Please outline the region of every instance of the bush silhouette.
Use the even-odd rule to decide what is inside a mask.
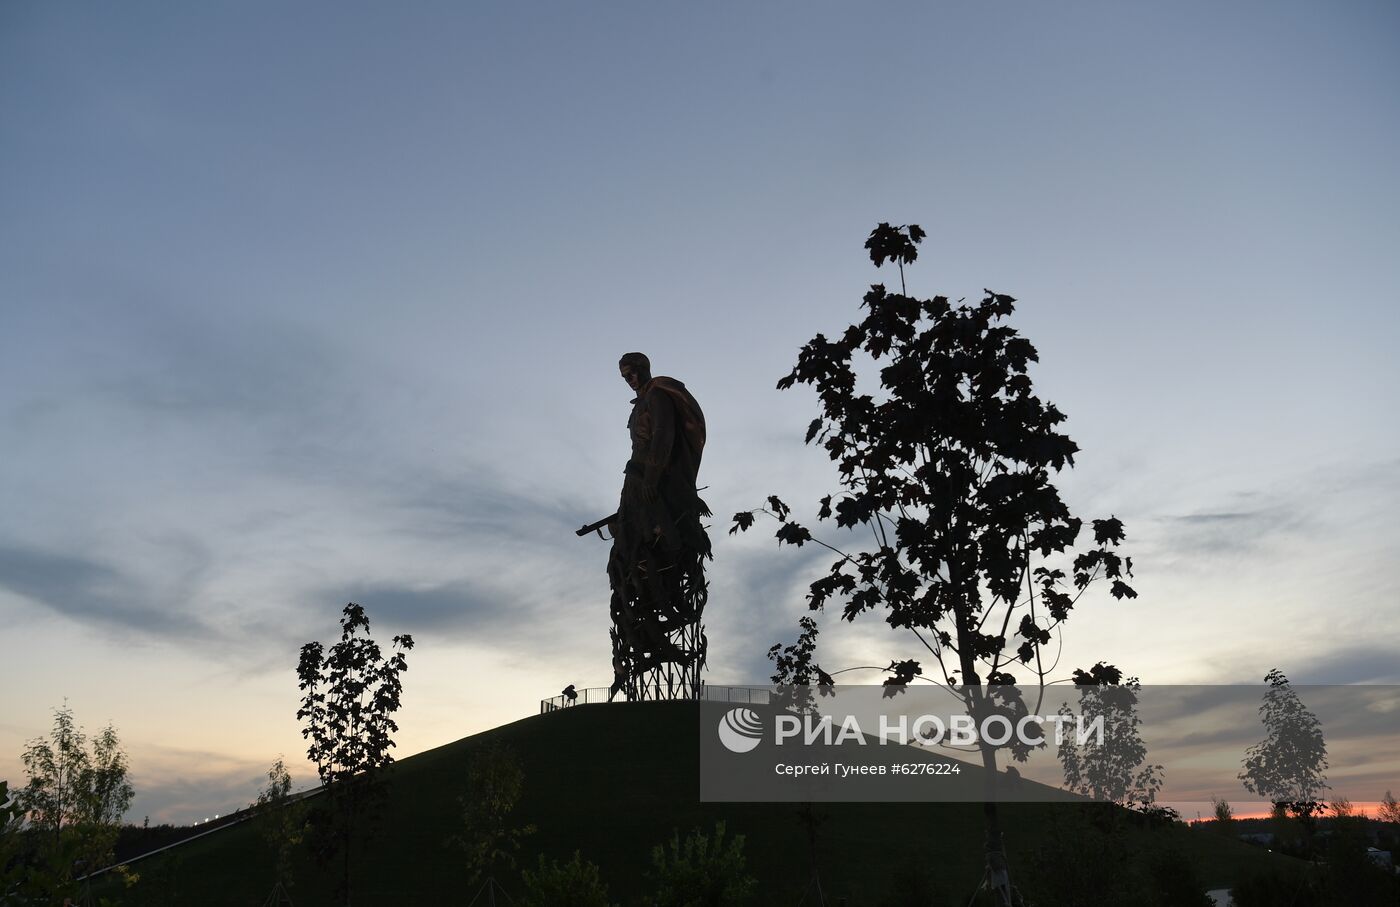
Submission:
[[[737,835],[725,841],[725,823],[717,822],[713,837],[706,836],[697,827],[683,842],[675,832],[667,848],[660,845],[653,848],[652,857],[656,907],[726,907],[748,903],[756,886],[756,880],[747,873],[743,853],[744,835]]]
[[[523,907],[609,907],[607,888],[601,880],[598,867],[590,861],[583,861],[579,851],[575,851],[570,862],[547,861],[543,855],[539,856],[538,870],[532,871],[527,869],[522,872],[524,892],[519,902]]]

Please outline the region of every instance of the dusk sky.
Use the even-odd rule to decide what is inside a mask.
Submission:
[[[640,349],[699,398],[710,429],[700,480],[713,511],[708,682],[766,681],[768,645],[793,639],[806,587],[831,558],[776,546],[768,530],[728,536],[729,516],[778,492],[808,521],[836,470],[802,435],[818,408],[809,389],[775,390],[805,340],[852,323],[868,284],[899,278],[872,266],[861,244],[877,222],[918,223],[928,232],[909,292],[979,300],[985,287],[1019,299],[1013,323],[1038,346],[1037,391],[1065,411],[1082,454],[1060,485],[1077,514],[1122,518],[1141,598],[1125,603],[1091,591],[1066,626],[1060,673],[1106,659],[1150,684],[1259,682],[1275,666],[1300,683],[1400,682],[1400,364],[1400,7],[1391,2],[1112,3],[49,3],[10,1],[0,9],[0,775],[21,784],[20,752],[66,700],[90,732],[111,720],[129,751],[136,800],[127,820],[189,821],[248,804],[279,753],[311,784],[297,721],[296,656],[303,642],[334,639],[345,602],[365,604],[378,639],[412,632],[398,758],[537,712],[540,698],[611,681],[606,545],[572,530],[614,510],[629,449],[618,355]],[[827,615],[819,658],[827,669],[917,657],[916,644],[870,615],[850,626]]]

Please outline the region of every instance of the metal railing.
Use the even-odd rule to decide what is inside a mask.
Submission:
[[[219,819],[192,827],[212,826],[204,830],[173,842],[127,858],[86,875],[77,877],[76,881],[86,881],[111,871],[119,866],[128,866],[138,861],[189,843],[257,817],[262,813],[257,807],[249,806],[238,810]],[[303,800],[320,795],[324,792],[324,787],[318,787],[305,791],[292,793],[289,798],[289,803]]]
[[[563,694],[540,700],[540,715],[581,705],[602,704],[614,701],[628,701],[621,694],[610,696],[610,687],[576,689],[572,698]],[[741,687],[706,684],[701,687],[700,700],[766,705],[770,703],[772,691],[767,687]],[[661,688],[643,690],[642,699],[664,699]]]

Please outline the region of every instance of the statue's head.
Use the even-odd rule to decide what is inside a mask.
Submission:
[[[634,392],[640,391],[642,387],[652,379],[650,361],[645,354],[638,352],[630,352],[623,355],[619,361],[619,368],[622,378]]]

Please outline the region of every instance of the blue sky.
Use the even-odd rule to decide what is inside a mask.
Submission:
[[[1038,390],[1065,410],[1084,453],[1062,487],[1077,510],[1123,518],[1139,573],[1137,603],[1088,602],[1066,629],[1066,666],[1110,659],[1154,684],[1257,681],[1276,664],[1301,683],[1393,680],[1400,611],[1395,345],[1400,324],[1399,12],[1391,3],[677,4],[589,3],[505,4],[6,4],[0,10],[0,539],[0,777],[20,778],[18,753],[65,697],[90,730],[111,719],[131,749],[139,815],[182,821],[246,804],[276,755],[299,756],[294,661],[301,642],[332,637],[344,601],[363,601],[380,636],[413,632],[400,756],[533,712],[540,697],[609,679],[604,545],[571,530],[613,509],[626,450],[627,389],[615,374],[618,354],[638,348],[696,392],[712,428],[702,480],[720,518],[774,493],[809,504],[831,487],[830,465],[799,442],[816,405],[808,392],[773,390],[808,337],[849,324],[874,271],[860,245],[876,222],[920,223],[928,232],[910,291],[978,299],[984,286],[1019,297],[1016,324],[1039,346]],[[710,615],[712,681],[764,679],[766,646],[790,635],[816,561],[758,536],[730,539],[718,520]],[[827,633],[824,663],[885,663],[910,647],[873,620]]]

